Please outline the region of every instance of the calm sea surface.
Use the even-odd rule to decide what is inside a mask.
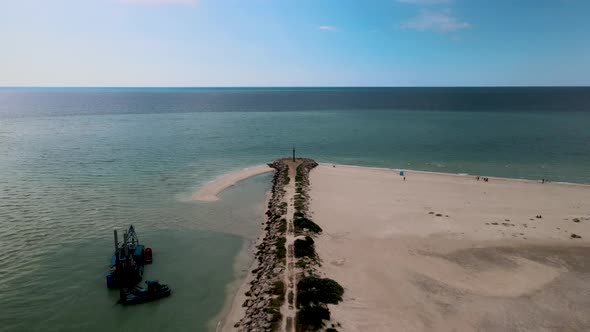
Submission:
[[[198,187],[226,173],[270,161],[289,154],[294,144],[300,154],[323,162],[534,179],[547,178],[556,181],[590,183],[590,88],[444,88],[152,89],[44,89],[0,88],[0,317],[0,330],[15,331],[203,331],[212,329],[226,299],[226,287],[235,279],[237,254],[258,234],[266,191],[270,188],[270,174],[250,179],[226,191],[218,203],[193,203],[189,197]],[[112,250],[112,228],[122,230],[129,224],[135,224],[141,241],[154,249],[155,263],[147,268],[148,275],[171,285],[174,296],[157,302],[126,308],[115,305],[118,293],[106,289],[104,277]]]

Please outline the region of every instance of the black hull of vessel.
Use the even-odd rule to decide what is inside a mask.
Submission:
[[[127,305],[133,305],[145,303],[155,301],[167,297],[171,295],[171,289],[166,285],[161,285],[157,282],[147,281],[148,287],[146,288],[136,288],[132,290],[126,291],[121,290],[123,293],[119,302],[120,304]]]

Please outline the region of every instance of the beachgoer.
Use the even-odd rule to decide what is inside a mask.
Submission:
[[[406,181],[406,177],[404,175],[403,180]]]

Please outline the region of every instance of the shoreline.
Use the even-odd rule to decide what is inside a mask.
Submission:
[[[238,170],[223,174],[203,185],[195,192],[191,193],[191,201],[211,202],[219,200],[218,194],[240,182],[255,176],[266,173],[274,172],[275,170],[265,165],[257,165],[248,167]],[[428,171],[419,170],[408,168],[394,168],[341,164],[323,162],[318,165],[325,166],[334,166],[344,168],[380,170],[390,172],[396,172],[403,171],[407,173],[426,174],[467,178],[478,176],[477,174]],[[479,175],[493,180],[506,181],[512,181],[541,184],[540,179],[538,180],[519,178],[502,177]],[[590,187],[590,183],[582,183],[558,181],[548,181],[544,184],[556,184],[568,186],[573,186]]]
[[[279,249],[276,243],[281,237],[280,217],[284,212],[284,207],[280,204],[285,193],[283,189],[285,181],[285,166],[279,160],[267,165],[271,170],[275,170],[272,181],[272,189],[267,196],[266,205],[268,209],[262,225],[262,229],[254,247],[253,263],[232,298],[227,298],[231,302],[225,307],[230,307],[223,318],[217,323],[216,331],[248,331],[252,329],[263,330],[268,330],[280,322],[281,317],[276,307],[281,298],[277,293],[277,283],[285,267],[279,255]]]
[[[226,297],[223,311],[214,318],[215,327],[214,331],[226,331],[233,328],[232,322],[237,321],[244,317],[245,313],[245,308],[241,305],[247,298],[246,293],[250,284],[254,279],[254,275],[250,272],[258,267],[259,263],[255,258],[256,248],[262,243],[263,239],[265,224],[263,221],[265,220],[264,208],[272,196],[269,190],[266,196],[260,216],[260,220],[262,224],[259,229],[259,234],[255,239],[247,241],[239,253],[234,266],[235,272],[235,280],[230,284],[226,290]]]
[[[243,317],[245,312],[241,305],[247,297],[243,294],[248,290],[248,286],[253,280],[253,275],[250,271],[256,268],[258,264],[254,257],[255,248],[260,243],[261,239],[260,237],[255,240],[247,241],[236,258],[234,265],[235,271],[234,276],[235,278],[233,282],[227,285],[226,290],[225,302],[222,312],[217,315],[212,321],[210,325],[214,327],[213,331],[225,331],[230,330],[233,326],[232,321],[237,321]]]
[[[437,172],[435,171],[425,171],[408,168],[396,168],[378,167],[370,166],[350,165],[346,164],[324,163],[319,163],[319,165],[324,166],[332,166],[334,165],[338,167],[361,169],[367,169],[387,171],[394,171],[398,172],[401,171],[420,174],[443,175],[441,176],[449,175],[447,176],[466,177],[474,177],[478,176],[482,177],[486,177],[490,179],[505,181],[518,181],[532,183],[536,183],[541,184],[541,179],[536,180],[523,178],[498,177],[494,176],[490,176],[466,173]],[[590,183],[582,183],[559,181],[546,181],[546,184],[557,184],[564,185],[579,186],[590,187]]]
[[[244,242],[234,261],[234,280],[230,283],[226,285],[225,292],[225,298],[223,307],[220,313],[219,313],[209,322],[210,330],[219,332],[226,322],[228,317],[230,316],[235,309],[234,307],[235,301],[242,289],[241,289],[246,282],[248,277],[248,271],[255,262],[253,261],[251,251],[254,247],[254,241],[250,240],[244,240]]]

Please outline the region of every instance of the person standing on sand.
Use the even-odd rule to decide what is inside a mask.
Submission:
[[[403,180],[404,181],[406,181],[406,177],[404,175]]]

